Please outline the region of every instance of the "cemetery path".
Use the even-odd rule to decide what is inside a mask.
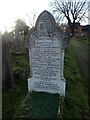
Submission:
[[[88,77],[89,77],[88,74],[88,61],[90,58],[89,57],[88,48],[88,44],[86,44],[79,40],[73,39],[72,41],[71,39],[71,44],[74,51],[74,52],[78,66],[80,70],[80,71],[85,78],[87,79],[88,85],[88,95],[89,97],[88,96],[89,106],[89,112],[90,110],[90,81]]]
[[[73,39],[72,41],[71,39],[71,44],[74,51],[75,56],[77,61],[77,63],[81,72],[88,81],[88,45],[84,43],[79,40]]]

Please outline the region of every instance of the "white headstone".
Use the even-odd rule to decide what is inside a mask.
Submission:
[[[33,90],[34,91],[39,91],[52,93],[56,93],[61,94],[65,96],[65,80],[63,76],[63,72],[64,56],[63,39],[64,41],[64,32],[56,25],[54,17],[47,11],[45,11],[41,13],[36,22],[36,23],[35,27],[31,29],[27,36],[28,41],[29,45],[30,64],[30,67],[32,75],[28,80],[28,88],[29,92]]]

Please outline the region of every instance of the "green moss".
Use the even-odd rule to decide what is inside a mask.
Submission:
[[[42,119],[49,118],[55,118],[56,120],[58,111],[59,99],[59,95],[57,94],[44,93],[32,92],[28,97],[28,98],[22,107],[19,108],[19,109],[16,113],[14,117],[17,118],[19,118],[23,115],[25,118],[26,115],[26,118],[30,118],[28,119],[35,118],[33,119],[38,118],[44,118]],[[22,115],[23,112],[27,113],[27,116],[25,113],[25,116],[24,115],[23,113]],[[27,111],[27,108],[29,112],[28,113],[24,111]]]

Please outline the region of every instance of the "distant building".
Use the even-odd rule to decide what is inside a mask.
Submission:
[[[87,26],[82,26],[82,35],[83,37],[87,37],[88,38],[89,37],[90,39],[90,34],[89,36],[90,32],[90,25],[85,25]]]
[[[82,26],[81,27],[80,23],[75,23],[75,37],[84,37],[88,38],[89,37],[90,39],[90,34],[89,36],[90,30],[90,25]],[[70,26],[68,25],[66,29],[66,33],[67,31],[71,37],[72,35],[72,34]]]
[[[78,37],[82,34],[82,26],[81,28],[80,23],[76,23],[75,26],[75,36]]]
[[[80,24],[81,23],[75,23],[75,27],[74,25],[75,31],[75,35],[76,37],[80,36],[82,32],[82,28]],[[66,31],[70,34],[68,35],[72,36],[71,27],[68,25],[66,29]]]

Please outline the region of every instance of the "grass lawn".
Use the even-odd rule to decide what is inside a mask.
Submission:
[[[50,118],[54,118],[54,120],[57,118],[57,113],[59,101],[59,95],[57,94],[42,93],[32,92],[24,102],[24,99],[27,94],[27,76],[25,77],[21,77],[20,79],[16,80],[18,79],[13,80],[16,81],[13,89],[11,90],[4,90],[3,93],[3,119],[6,118],[15,118],[21,119],[26,118],[44,118],[42,119]],[[70,43],[66,51],[65,56],[64,74],[66,81],[66,92],[64,106],[63,117],[65,120],[70,119],[68,120],[78,118],[83,119],[88,118],[88,102],[87,89],[87,85],[84,77],[81,75],[76,62],[72,48]],[[20,62],[18,58],[18,66],[21,66],[19,62]],[[26,66],[28,65],[27,63]],[[24,62],[25,64],[25,61]],[[14,66],[14,63],[13,64]]]
[[[23,72],[29,67],[29,61],[26,57],[25,54],[25,48],[24,46],[21,50],[17,50],[13,51],[13,46],[10,42],[9,47],[10,52],[12,67],[13,73],[14,85],[12,89],[6,90],[8,89],[3,89],[2,92],[2,110],[3,114],[2,112],[3,119],[9,119],[7,118],[11,119],[12,118],[14,114],[17,110],[19,106],[20,105],[27,94],[27,79],[30,73],[28,70],[25,76],[24,74],[23,76]],[[23,54],[25,55],[14,55],[11,53],[16,53]]]
[[[66,49],[65,60],[64,73],[66,80],[66,91],[65,102],[64,113],[64,117],[66,120],[72,118],[70,119],[77,118],[84,119],[88,118],[88,93],[87,80],[81,75],[78,67],[76,61],[73,50],[72,49],[71,45],[72,39],[69,45],[67,51]]]
[[[90,40],[86,38],[74,38],[77,40],[87,45],[90,45]]]

